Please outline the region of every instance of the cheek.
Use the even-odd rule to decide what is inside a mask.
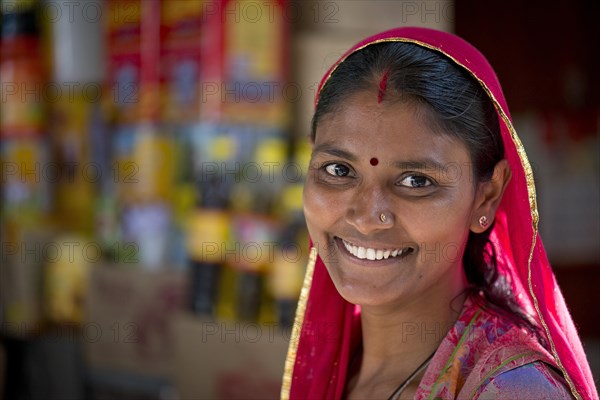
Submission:
[[[340,216],[340,208],[337,203],[335,194],[323,189],[320,185],[307,178],[304,189],[303,194],[304,213],[307,229],[310,237],[320,256],[329,270],[330,264],[330,260],[335,259],[334,253],[335,248],[328,235],[333,229]]]
[[[345,223],[345,214],[347,210],[349,191],[333,189],[327,185],[319,182],[313,177],[307,177],[304,188],[303,194],[304,214],[308,231],[314,245],[319,246],[319,251],[322,256],[335,249],[330,234],[343,228]]]
[[[314,182],[314,178],[308,177],[304,187],[303,196],[304,215],[311,237],[316,240],[320,230],[327,226],[332,216],[330,210],[331,212],[332,197],[322,190],[319,190],[318,185]]]
[[[461,248],[468,234],[470,224],[471,204],[472,199],[457,193],[456,196],[449,197],[424,203],[404,203],[399,214],[402,224],[409,232],[412,239],[429,250],[440,246],[445,246],[453,248]]]

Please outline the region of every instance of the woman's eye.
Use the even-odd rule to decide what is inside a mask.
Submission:
[[[426,187],[432,185],[432,182],[427,178],[423,176],[417,175],[411,175],[404,178],[400,181],[400,185],[412,188],[417,188]]]
[[[342,164],[338,164],[334,163],[326,166],[325,167],[325,171],[332,176],[341,177],[347,176],[350,172],[350,169],[346,166]]]

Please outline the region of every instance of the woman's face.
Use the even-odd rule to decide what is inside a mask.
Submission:
[[[337,289],[344,298],[352,303],[372,306],[405,304],[409,302],[435,298],[440,294],[464,287],[462,256],[475,211],[475,188],[469,154],[465,145],[448,135],[435,132],[424,122],[427,115],[420,106],[398,102],[378,103],[376,93],[362,92],[353,96],[336,112],[324,116],[318,126],[304,192],[304,209],[309,233]]]

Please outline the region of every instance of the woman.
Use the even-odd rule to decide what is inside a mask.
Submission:
[[[427,29],[404,28],[388,31],[365,40],[347,52],[323,78],[318,92],[311,139],[313,151],[304,191],[304,209],[311,241],[311,256],[298,309],[283,382],[282,398],[304,399],[375,398],[598,398],[582,347],[547,260],[537,229],[538,219],[532,171],[509,116],[508,109],[493,70],[478,51],[454,35]]]

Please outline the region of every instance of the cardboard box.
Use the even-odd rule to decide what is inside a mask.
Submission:
[[[92,369],[108,370],[157,377],[166,377],[170,375],[173,364],[173,349],[172,322],[175,312],[183,308],[185,296],[186,280],[183,272],[164,271],[153,272],[122,268],[105,265],[99,265],[92,270],[86,307],[87,319],[82,329],[83,340],[87,361]]]
[[[161,5],[161,54],[160,58],[162,94],[161,99],[162,120],[174,123],[197,120],[200,110],[200,99],[202,59],[202,26],[207,17],[204,13],[210,5],[202,0],[162,0]]]
[[[294,60],[293,65],[295,85],[301,89],[301,95],[294,99],[295,113],[297,117],[294,126],[297,135],[304,138],[310,131],[310,123],[314,110],[314,99],[320,80],[330,67],[349,49],[364,38],[385,30],[403,26],[421,26],[451,32],[454,28],[454,11],[453,2],[445,0],[433,1],[417,1],[361,0],[343,1],[308,0],[289,3],[286,7],[286,18],[300,27],[300,32],[294,35]]]
[[[275,324],[257,324],[236,322],[218,322],[204,321],[192,315],[180,314],[174,319],[174,339],[175,353],[173,383],[181,399],[278,399],[280,395],[281,383],[290,334],[283,331]]]
[[[401,26],[421,26],[448,31],[452,31],[454,26],[454,2],[450,0],[403,1],[376,0],[339,0],[335,1],[325,0],[303,0],[288,5],[286,16],[296,22],[303,30],[354,31],[369,31],[374,33]]]
[[[120,123],[129,123],[141,120],[157,120],[160,115],[160,8],[160,0],[108,0],[105,5],[107,14],[105,33],[106,41],[107,79],[108,91],[112,96],[107,96],[109,110]]]
[[[363,38],[369,35],[365,32],[354,31],[348,34],[300,33],[296,37],[294,53],[296,61],[296,83],[302,92],[296,104],[297,121],[295,125],[296,133],[302,137],[307,136],[310,132],[310,125],[314,110],[314,100],[320,81],[329,68],[352,46]]]
[[[289,0],[277,0],[265,2],[224,0],[210,2],[210,8],[205,9],[206,17],[203,33],[203,54],[201,114],[203,120],[263,125],[274,127],[287,127],[290,123],[289,97],[294,97],[295,88],[288,85],[289,76],[288,49],[290,23],[285,13]]]

